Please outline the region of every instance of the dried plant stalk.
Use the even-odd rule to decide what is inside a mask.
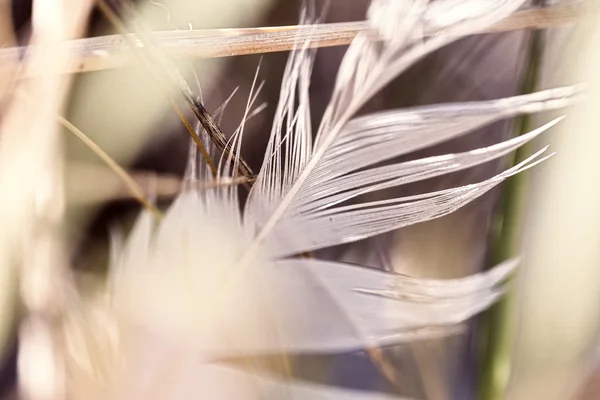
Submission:
[[[69,89],[69,78],[60,74],[68,63],[69,55],[59,43],[80,36],[92,5],[91,1],[61,1],[39,0],[34,2],[32,21],[33,32],[32,41],[37,47],[37,51],[27,55],[23,67],[25,72],[33,65],[44,65],[45,72],[36,79],[20,82],[7,106],[0,128],[0,193],[4,201],[0,211],[0,223],[3,227],[0,239],[0,263],[4,266],[3,270],[11,271],[9,267],[19,268],[21,297],[27,312],[27,317],[20,330],[19,373],[19,388],[23,399],[41,400],[62,399],[65,394],[66,374],[61,346],[62,338],[59,328],[65,293],[68,289],[68,270],[62,249],[61,232],[64,209],[61,142],[55,115],[62,108],[64,99]]]
[[[11,4],[11,0],[0,0],[0,47],[4,47],[15,46],[16,44],[12,22]],[[10,86],[15,72],[15,69],[18,64],[18,58],[16,54],[9,56],[9,65],[3,68],[0,72],[0,100],[1,102],[7,92],[7,90]]]
[[[155,205],[148,201],[141,188],[129,174],[115,161],[80,130],[71,123],[62,117],[58,117],[59,122],[82,141],[104,161],[121,179],[127,187],[132,196],[136,199],[151,213],[158,219],[162,218],[162,213],[157,209]]]
[[[134,193],[132,186],[126,183],[113,170],[90,163],[71,162],[67,168],[67,203],[75,205],[88,205],[117,200],[134,200],[138,199],[140,192]],[[183,187],[198,189],[211,189],[219,186],[248,184],[248,178],[243,177],[204,181],[185,182],[179,176],[172,174],[157,174],[150,171],[124,170],[123,172],[139,187],[143,196],[147,198],[153,196],[159,199],[172,199],[180,194]]]
[[[239,168],[240,175],[250,178],[254,175],[250,168],[244,160],[236,154],[221,129],[212,118],[211,114],[207,111],[199,97],[193,92],[183,76],[175,65],[171,63],[169,59],[163,55],[160,47],[154,43],[151,31],[146,27],[138,16],[134,8],[127,2],[116,2],[112,4],[104,0],[99,0],[98,5],[106,17],[119,31],[129,47],[144,63],[156,78],[159,84],[164,85],[165,89],[172,87],[177,90],[184,99],[216,147],[228,157],[239,160]],[[217,174],[217,170],[200,138],[172,98],[170,98],[171,104],[186,127],[206,162],[211,169],[214,178]],[[126,14],[135,36],[142,45],[138,48],[136,41],[127,34],[127,29],[124,22],[120,19],[113,8],[119,6]]]
[[[600,26],[597,18],[581,26],[579,31],[565,32],[553,32],[548,43],[545,66],[554,56],[557,63],[550,64],[554,68],[542,71],[543,84],[554,84],[557,79],[588,81],[588,101],[570,112],[570,117],[554,139],[558,157],[539,172],[531,193],[531,202],[526,216],[525,243],[525,259],[511,311],[518,330],[513,336],[511,380],[507,397],[511,399],[525,399],[542,398],[550,400],[572,398],[585,375],[586,370],[592,358],[592,349],[597,341],[600,324],[597,313],[600,251],[597,244],[600,237],[598,221],[599,216],[600,186],[594,176],[598,168],[597,154],[599,121],[597,112],[600,93],[600,83],[597,72],[600,62]],[[566,56],[563,48],[553,46],[569,35],[571,39]],[[556,72],[562,68],[569,68],[561,74]]]
[[[171,57],[214,58],[292,50],[298,40],[310,40],[310,47],[325,47],[345,45],[349,44],[357,34],[368,29],[367,24],[362,22],[323,24],[308,28],[299,26],[265,27],[260,28],[199,30],[160,32],[155,34],[156,39]],[[73,54],[73,60],[65,72],[85,72],[114,68],[138,62],[123,38],[117,35],[112,35],[97,38],[83,39],[70,42],[67,47]],[[481,31],[483,33],[518,30],[530,28],[544,29],[574,23],[585,15],[589,8],[584,5],[557,5],[549,8],[525,10]],[[0,65],[7,67],[15,56],[23,52],[22,48],[0,49]],[[41,71],[30,71],[29,74],[37,74]],[[430,36],[436,32],[428,32]]]

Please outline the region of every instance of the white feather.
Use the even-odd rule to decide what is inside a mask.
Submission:
[[[429,7],[426,1],[381,1],[373,2],[369,10],[369,21],[386,32],[387,41],[375,44],[364,35],[358,35],[348,50],[341,64],[331,101],[321,123],[311,157],[291,186],[282,184],[281,168],[262,168],[251,196],[245,217],[248,225],[255,225],[252,230],[258,230],[253,244],[249,249],[248,258],[267,237],[275,231],[279,237],[283,232],[281,228],[275,229],[294,207],[296,199],[310,186],[310,178],[326,160],[327,155],[335,145],[352,116],[379,90],[416,61],[433,51],[457,39],[457,35],[441,33],[433,38],[426,38],[422,35],[415,38],[411,31],[426,19],[435,14],[435,8]],[[485,13],[467,15],[451,27],[478,26],[482,24],[491,24],[507,16],[522,4],[523,0],[510,0],[498,2],[491,2]],[[291,134],[305,131],[301,124],[307,125],[311,123],[299,117]],[[282,146],[275,135],[274,143],[266,153],[266,160],[270,160],[274,150]],[[291,56],[290,65],[304,65],[301,52]],[[265,200],[257,216],[256,201],[252,197]],[[278,112],[275,117],[275,125],[289,114]],[[283,97],[281,103],[287,104],[287,109],[294,109],[294,103]],[[308,108],[308,104],[303,103],[299,109]],[[465,4],[473,1],[463,0]],[[288,91],[296,90],[292,86]]]
[[[452,328],[486,308],[502,294],[501,283],[516,265],[512,262],[471,277],[449,281],[422,280],[340,263],[287,258],[299,253],[362,239],[404,226],[443,216],[470,202],[509,177],[540,162],[544,149],[512,168],[482,182],[433,193],[368,203],[342,204],[358,195],[472,167],[507,154],[555,124],[556,120],[524,136],[482,149],[371,168],[374,164],[449,139],[493,121],[520,113],[541,111],[570,105],[577,89],[561,88],[530,95],[475,104],[443,105],[379,113],[350,120],[369,98],[415,61],[473,29],[499,21],[517,8],[524,0],[490,1],[451,1],[463,11],[447,20],[444,2],[376,0],[369,11],[370,22],[387,40],[377,44],[360,34],[350,46],[340,68],[332,98],[313,143],[308,92],[314,52],[301,42],[289,61],[265,159],[242,214],[235,187],[185,193],[177,199],[158,226],[143,212],[116,266],[113,278],[116,310],[127,325],[143,327],[185,351],[190,358],[208,363],[222,357],[293,351],[327,352],[353,350],[452,333]],[[192,369],[199,377],[186,384],[180,398],[191,398],[200,393],[210,393],[207,398],[246,398],[246,382],[261,386],[264,379],[206,364]],[[342,392],[269,382],[267,386],[281,399],[285,389],[305,399],[337,398]],[[441,31],[433,38],[415,34],[421,25],[435,22]],[[220,165],[222,175],[234,174],[235,166],[223,159]],[[232,146],[239,149],[243,132],[243,123],[232,139]],[[365,395],[365,399],[385,398]]]
[[[216,365],[201,365],[192,369],[182,377],[178,385],[180,389],[169,398],[174,400],[195,399],[200,392],[205,399],[265,400],[279,400],[283,399],[298,400],[406,400],[409,399],[373,392],[363,392],[295,381],[287,381],[273,377],[252,374],[224,366]],[[205,379],[196,379],[200,375]]]
[[[479,183],[423,195],[343,206],[339,203],[365,193],[471,167],[506,154],[555,124],[556,120],[524,136],[482,149],[369,169],[364,167],[456,136],[497,119],[525,112],[532,112],[567,106],[578,91],[574,88],[558,88],[536,94],[475,104],[443,105],[374,114],[347,123],[353,111],[366,101],[375,88],[433,49],[415,40],[405,31],[433,12],[424,2],[377,2],[373,4],[370,14],[375,25],[395,22],[385,29],[400,29],[382,48],[359,36],[344,59],[333,99],[312,147],[308,98],[309,79],[314,52],[304,45],[291,55],[282,86],[281,99],[262,168],[242,216],[235,188],[220,188],[202,193],[190,192],[177,199],[154,234],[151,218],[143,213],[119,264],[116,295],[121,309],[129,318],[166,335],[181,338],[205,358],[239,352],[348,350],[403,340],[403,333],[414,340],[414,330],[458,324],[490,305],[502,292],[496,285],[511,271],[501,267],[469,280],[470,284],[417,281],[390,289],[389,282],[403,282],[396,276],[369,269],[308,259],[281,259],[302,252],[353,241],[445,215],[470,202],[510,176],[534,164],[543,150],[520,164],[488,180]],[[492,23],[502,18],[521,1],[499,2],[497,11],[463,17],[457,24]],[[233,136],[233,146],[239,148],[243,127]],[[442,40],[437,46],[455,39],[440,34],[431,41]],[[229,163],[221,163],[222,173],[229,174]],[[396,28],[400,16],[407,26]],[[366,146],[372,138],[376,144]],[[397,61],[406,60],[399,68]]]
[[[216,358],[241,354],[280,351],[345,351],[415,339],[419,329],[422,337],[438,336],[444,331],[426,329],[458,324],[491,304],[502,291],[496,285],[514,269],[515,263],[504,265],[480,275],[446,283],[404,277],[358,266],[307,259],[272,260],[265,258],[257,262],[256,268],[236,281],[229,297],[221,304],[214,303],[246,242],[243,232],[235,227],[234,212],[199,206],[200,201],[193,192],[182,196],[170,210],[153,238],[147,213],[141,216],[125,254],[131,254],[132,250],[147,254],[142,270],[135,265],[122,265],[116,280],[128,288],[117,291],[116,304],[123,313],[124,320],[141,321],[162,337],[179,338],[197,352],[199,358]],[[217,305],[221,310],[214,320],[205,319]],[[138,247],[146,242],[147,248]]]

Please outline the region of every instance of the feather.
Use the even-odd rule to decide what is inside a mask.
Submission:
[[[297,253],[352,241],[450,213],[514,174],[536,163],[543,150],[520,164],[488,180],[476,184],[415,196],[347,206],[332,206],[366,192],[459,170],[502,156],[552,126],[556,120],[520,138],[478,150],[354,172],[372,162],[353,168],[349,163],[335,162],[337,157],[359,160],[364,146],[353,143],[374,138],[385,144],[373,152],[373,163],[444,140],[491,121],[517,113],[538,111],[568,105],[577,89],[561,88],[532,95],[477,104],[451,105],[382,113],[349,121],[352,115],[373,93],[418,58],[455,39],[457,30],[490,24],[512,13],[521,1],[488,2],[483,14],[470,15],[453,22],[436,22],[441,33],[433,39],[415,38],[411,31],[422,19],[435,20],[437,13],[424,2],[374,2],[370,10],[370,22],[390,39],[381,46],[358,36],[343,61],[333,97],[313,145],[308,100],[309,79],[314,53],[305,44],[291,55],[282,86],[281,97],[265,159],[242,216],[239,209],[236,188],[223,188],[203,193],[189,192],[178,198],[154,233],[148,216],[143,214],[118,266],[119,278],[112,280],[123,287],[114,291],[127,316],[172,337],[182,337],[207,358],[240,352],[349,350],[401,341],[404,333],[433,326],[455,325],[489,306],[503,291],[495,285],[511,271],[501,266],[479,277],[469,290],[458,291],[452,282],[431,284],[420,280],[424,291],[411,293],[409,284],[400,285],[403,291],[389,289],[389,281],[397,281],[397,276],[373,270],[308,259],[284,259]],[[240,145],[243,128],[232,139],[234,148]],[[228,176],[230,169],[228,162],[221,162],[222,175]],[[266,325],[274,328],[277,340],[265,332]],[[156,293],[151,300],[145,293]],[[398,17],[407,24],[397,24]]]
[[[185,337],[184,343],[193,342],[199,357],[220,358],[242,354],[279,351],[299,351],[322,352],[357,350],[367,347],[371,342],[381,345],[440,335],[441,329],[427,329],[458,324],[491,304],[503,291],[496,286],[511,273],[517,263],[511,262],[483,274],[448,282],[415,279],[353,265],[308,259],[263,260],[257,269],[237,280],[218,320],[208,322],[201,316],[209,314],[228,274],[227,267],[235,262],[234,243],[243,243],[243,232],[223,229],[236,226],[230,213],[215,214],[215,210],[199,209],[196,194],[181,196],[165,217],[152,239],[152,218],[146,212],[140,218],[124,254],[129,265],[121,265],[115,282],[126,285],[127,289],[117,290],[117,301],[127,313],[126,319],[142,319],[165,337]],[[275,338],[265,332],[265,326],[280,334]],[[173,228],[186,234],[173,236]],[[140,253],[148,256],[142,259],[136,258]],[[166,271],[164,265],[177,266]],[[193,241],[203,245],[194,248]],[[226,250],[231,257],[223,256]]]
[[[129,387],[110,397],[127,399],[146,398],[150,395],[154,398],[166,398],[177,400],[197,398],[199,392],[205,399],[234,399],[238,400],[275,399],[320,400],[335,399],[366,400],[408,400],[407,398],[388,395],[375,392],[349,390],[336,387],[286,379],[280,376],[263,373],[251,373],[244,369],[231,367],[225,364],[216,363],[212,364],[193,364],[181,374],[171,380],[172,385],[168,388],[162,387],[161,397],[147,389],[159,387],[154,380],[157,376],[157,369],[162,365],[169,364],[173,357],[173,349],[164,346],[161,352],[147,353],[132,362],[135,371],[144,370],[145,372],[152,371],[145,378],[145,382],[135,387]],[[160,383],[164,384],[164,374]]]
[[[197,393],[202,393],[205,398],[212,399],[229,399],[244,400],[267,399],[322,400],[409,400],[405,398],[371,392],[366,392],[347,390],[328,386],[305,383],[294,381],[286,381],[272,377],[252,374],[224,366],[216,365],[202,365],[190,370],[186,375],[181,378],[182,382],[178,386],[180,390],[170,397],[175,400],[193,398]],[[206,379],[198,380],[198,376],[206,377]]]
[[[113,306],[124,331],[140,329],[156,335],[194,362],[202,386],[218,382],[216,362],[226,357],[277,353],[350,351],[450,334],[455,327],[492,304],[504,292],[501,284],[517,266],[515,260],[480,274],[449,282],[419,279],[348,264],[292,257],[299,253],[353,241],[445,215],[463,206],[509,177],[543,161],[546,147],[514,167],[482,182],[436,192],[366,203],[344,204],[362,194],[456,171],[501,157],[557,123],[557,119],[521,137],[467,152],[381,166],[372,166],[401,155],[457,136],[501,118],[568,106],[575,100],[580,89],[569,87],[501,100],[388,111],[352,119],[362,106],[380,89],[422,57],[462,36],[497,22],[514,12],[524,1],[446,0],[442,2],[374,0],[369,10],[369,23],[385,40],[375,43],[362,33],[356,37],[341,64],[332,99],[313,141],[308,95],[314,52],[306,42],[298,42],[288,61],[265,159],[242,213],[235,185],[203,191],[188,190],[177,198],[159,225],[144,211],[111,271],[110,284]],[[314,392],[296,383],[291,387],[275,384],[271,387],[297,391],[300,398],[330,399],[335,391]],[[228,372],[233,384],[220,384],[218,390],[242,390],[246,379],[260,379]],[[220,177],[235,177],[239,160],[222,160],[219,164]],[[244,122],[231,138],[231,147],[240,151]],[[428,38],[421,33],[424,26],[435,26],[436,35]],[[445,7],[451,3],[460,11],[449,18]],[[250,113],[255,96],[250,96],[244,121]],[[189,177],[203,175],[190,166]]]
[[[510,175],[502,174],[477,186],[456,189],[457,196],[452,196],[452,192],[392,209],[382,203],[367,203],[357,207],[324,211],[306,209],[320,202],[314,198],[314,193],[339,192],[335,180],[339,175],[354,170],[351,164],[356,163],[358,168],[380,161],[402,154],[404,148],[410,151],[442,141],[494,120],[512,108],[499,105],[497,117],[477,116],[476,110],[460,124],[450,118],[452,107],[448,110],[448,118],[440,117],[444,124],[435,125],[434,118],[416,127],[406,124],[386,129],[384,124],[371,130],[360,128],[360,124],[369,118],[348,123],[351,116],[380,88],[425,54],[456,39],[456,35],[445,36],[441,33],[433,39],[411,39],[409,34],[415,13],[423,13],[423,17],[432,18],[437,14],[423,11],[419,2],[414,2],[410,10],[398,9],[380,13],[391,20],[390,14],[400,18],[407,12],[406,24],[397,24],[395,19],[391,26],[401,25],[394,34],[395,39],[386,44],[383,49],[359,36],[349,49],[342,63],[332,98],[318,132],[315,144],[300,140],[300,145],[292,148],[292,157],[285,158],[279,150],[283,145],[302,137],[309,129],[309,122],[302,116],[310,106],[303,102],[293,114],[295,97],[283,94],[293,92],[296,83],[300,94],[305,90],[296,71],[311,65],[310,58],[301,56],[307,52],[304,48],[291,57],[281,97],[264,163],[247,204],[244,217],[246,227],[252,236],[257,231],[250,253],[264,241],[270,242],[265,246],[276,250],[275,256],[285,256],[360,239],[447,214],[482,194]],[[517,7],[519,2],[494,2],[497,13],[490,13],[444,28],[451,32],[470,24],[491,23]],[[361,217],[365,222],[378,215],[383,216],[385,211],[385,223],[376,227],[363,223],[349,224],[350,220]],[[386,186],[374,185],[351,194],[348,198]],[[277,130],[288,121],[287,131],[284,136]],[[306,160],[305,155],[310,153],[310,159],[301,166],[295,158]],[[540,101],[539,105],[552,107],[553,101]],[[416,213],[428,204],[429,214]],[[408,120],[421,118],[417,115],[405,114]],[[371,172],[372,176],[362,172],[362,177],[372,177],[380,171]],[[322,231],[327,237],[316,237],[314,233]],[[512,112],[519,112],[517,104],[513,104]],[[340,178],[346,183],[355,176]],[[375,16],[373,23],[377,23],[378,12],[372,11]],[[380,10],[375,3],[371,10]],[[281,171],[292,171],[291,176]],[[548,93],[539,95],[542,100]],[[412,139],[412,143],[408,142],[402,139]],[[461,110],[459,105],[454,112]]]

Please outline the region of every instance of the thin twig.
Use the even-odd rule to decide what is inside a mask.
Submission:
[[[12,22],[11,2],[8,0],[0,0],[0,46],[4,47],[7,46],[16,46],[16,39],[14,33],[14,28]],[[12,63],[12,67],[7,68],[0,70],[0,105],[9,91],[8,89],[13,82],[19,59],[15,57]]]
[[[6,271],[0,277],[0,282],[6,273],[13,278],[18,271],[18,279],[13,279],[11,287],[1,289],[9,295],[12,288],[18,287],[23,316],[19,331],[19,345],[17,359],[17,384],[20,398],[34,400],[68,398],[67,345],[61,332],[66,302],[65,293],[72,288],[72,279],[64,248],[64,199],[62,142],[53,116],[64,108],[64,101],[70,86],[71,77],[60,74],[67,66],[70,53],[61,45],[66,40],[81,36],[86,24],[92,2],[79,0],[62,1],[37,0],[33,3],[31,41],[37,44],[35,56],[27,59],[20,68],[25,70],[35,63],[43,65],[46,72],[31,80],[15,82],[13,91],[6,95],[0,130],[0,189],[3,205],[0,209],[0,225],[4,228],[0,238],[0,262]],[[23,97],[42,99],[35,107],[35,113]]]
[[[107,18],[121,34],[125,41],[129,49],[131,49],[137,58],[142,61],[158,84],[160,88],[168,99],[172,107],[186,128],[192,139],[200,151],[201,154],[207,163],[214,177],[217,175],[217,169],[209,155],[197,132],[196,133],[170,92],[170,83],[165,81],[163,75],[164,71],[157,69],[154,65],[153,61],[148,58],[146,53],[139,48],[133,38],[128,33],[124,25],[114,11],[102,0],[97,1],[98,6]]]
[[[322,24],[310,26],[289,26],[234,29],[220,29],[154,32],[152,37],[168,56],[179,58],[214,58],[284,51],[292,50],[299,41],[309,41],[312,48],[348,45],[358,33],[370,30],[365,21],[357,22]],[[140,63],[122,35],[107,35],[107,36],[69,41],[66,45],[74,60],[64,72],[74,73],[103,70]],[[543,29],[560,27],[574,23],[590,14],[590,8],[584,5],[557,5],[546,8],[536,8],[517,12],[508,18],[479,32],[480,34],[528,29]],[[25,48],[20,47],[0,49],[0,68],[8,68],[25,53]],[[25,77],[38,74],[44,70],[30,70]],[[128,35],[133,41],[136,35]],[[436,32],[425,32],[430,36]]]
[[[155,218],[159,220],[162,218],[162,214],[158,208],[148,200],[144,194],[142,189],[132,177],[111,157],[86,135],[73,124],[61,116],[56,117],[60,123],[77,137],[100,158],[104,161],[109,168],[121,179],[134,198],[142,204]]]
[[[68,166],[68,182],[70,186],[67,202],[78,205],[82,204],[99,203],[109,201],[138,199],[128,185],[116,185],[118,181],[113,172],[102,167],[86,163],[75,163]],[[141,188],[152,186],[152,193],[144,192],[144,197],[154,196],[158,199],[171,199],[179,195],[183,189],[206,190],[224,186],[247,184],[252,181],[246,177],[226,178],[204,181],[183,181],[175,174],[158,174],[148,171],[125,170],[126,174]],[[93,177],[93,184],[90,183],[90,177]]]
[[[253,173],[248,165],[236,152],[210,114],[199,99],[193,92],[187,82],[179,71],[162,52],[160,46],[154,43],[152,32],[146,29],[137,16],[134,10],[127,1],[118,1],[122,10],[127,14],[135,36],[140,42],[136,42],[128,33],[124,24],[106,0],[97,0],[100,9],[120,33],[130,47],[159,81],[163,85],[160,81],[168,82],[168,86],[172,86],[178,89],[188,105],[198,119],[216,147],[226,155],[228,159],[238,160],[238,168],[240,175],[252,177]],[[216,171],[203,145],[200,149],[202,154],[213,170],[213,176],[216,176]],[[178,113],[189,132],[191,127],[183,115]],[[142,43],[143,47],[139,48],[138,43]],[[195,141],[197,135],[192,135]]]

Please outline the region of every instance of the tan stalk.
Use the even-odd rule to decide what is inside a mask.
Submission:
[[[67,203],[77,205],[93,204],[117,200],[130,200],[136,198],[131,189],[121,183],[122,181],[112,170],[93,163],[83,162],[69,162],[67,169]],[[202,190],[231,185],[239,185],[251,182],[247,177],[227,178],[221,178],[217,180],[194,181],[190,182],[184,181],[178,176],[174,174],[157,174],[151,171],[129,170],[124,170],[138,187],[145,188],[152,186],[152,193],[143,192],[144,198],[152,195],[159,199],[171,199],[179,195],[184,187],[193,189]]]
[[[121,179],[133,197],[143,205],[157,220],[161,219],[163,215],[159,209],[147,199],[143,192],[143,190],[131,176],[114,160],[95,143],[84,133],[66,119],[58,115],[58,121],[78,138],[100,158],[104,161],[109,168]]]
[[[265,27],[237,29],[217,29],[155,32],[154,37],[168,55],[177,58],[216,58],[284,51],[292,50],[299,37],[310,42],[312,48],[348,45],[358,33],[368,30],[367,24],[362,21],[346,23],[312,25],[309,31],[301,26]],[[128,48],[126,41],[120,35],[109,35],[101,37],[85,39],[70,42],[67,46],[73,57],[72,62],[65,66],[65,72],[83,72],[103,70],[139,63],[132,50]],[[528,29],[541,29],[554,28],[575,23],[579,20],[590,16],[589,6],[585,3],[577,5],[556,5],[548,8],[523,10],[502,21],[479,32],[480,34]],[[11,59],[22,51],[21,47],[0,50],[1,68],[10,67]],[[35,69],[28,72],[29,76],[43,72]],[[431,30],[427,35],[435,35]]]
[[[67,387],[63,340],[60,328],[66,293],[70,290],[71,281],[62,241],[64,205],[62,145],[54,115],[61,111],[70,83],[70,77],[61,74],[69,63],[69,53],[60,43],[80,36],[84,29],[92,5],[91,1],[73,0],[37,0],[33,2],[32,23],[33,34],[30,42],[36,46],[36,51],[25,55],[24,72],[44,65],[44,72],[35,79],[19,82],[14,88],[14,96],[5,100],[5,111],[0,128],[0,194],[4,200],[0,211],[0,224],[3,228],[0,237],[0,264],[4,266],[5,273],[19,274],[21,299],[25,307],[26,317],[20,329],[20,345],[18,359],[18,385],[21,399],[42,400],[58,400],[66,397]]]

